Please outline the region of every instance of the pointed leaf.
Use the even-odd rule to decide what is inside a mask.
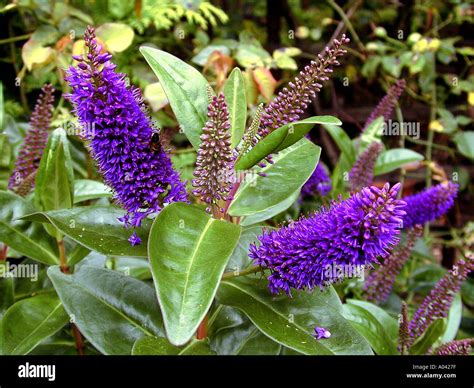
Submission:
[[[321,148],[306,139],[301,139],[298,143],[282,151],[274,157],[274,163],[268,165],[259,171],[267,175],[263,176],[255,174],[249,177],[239,189],[236,194],[229,209],[229,214],[236,216],[245,216],[263,212],[284,202],[301,188],[314,171],[318,162]]]
[[[13,193],[4,191],[0,191],[0,241],[24,255],[42,263],[49,265],[53,265],[59,263],[56,242],[48,235],[44,231],[43,227],[39,224],[24,220],[18,219],[26,215],[36,211],[32,204],[25,199]]]
[[[103,354],[118,355],[130,354],[136,340],[145,336],[160,336],[164,335],[163,325],[153,288],[146,283],[118,272],[100,268],[83,265],[73,274],[69,275],[63,274],[58,267],[49,267],[48,274],[66,310],[83,335]]]
[[[205,78],[195,69],[169,53],[150,47],[141,47],[140,51],[158,78],[166,94],[177,120],[181,128],[184,132],[195,149],[199,148],[200,140],[200,134],[207,120],[207,108],[208,104],[207,93],[207,88],[208,84]]]
[[[234,68],[224,86],[224,93],[227,104],[228,105],[230,121],[232,130],[231,143],[232,148],[235,148],[240,142],[244,134],[247,117],[247,104],[244,79],[239,68]]]
[[[69,318],[58,297],[54,294],[45,294],[25,299],[20,301],[11,306],[5,314],[0,325],[0,344],[3,344],[0,353],[7,355],[23,355],[27,354],[45,339],[57,332],[68,323]]]
[[[388,173],[402,167],[407,164],[423,160],[424,156],[416,152],[409,149],[399,148],[394,148],[386,151],[379,155],[374,170],[374,175],[376,176]]]
[[[112,189],[101,182],[87,179],[80,179],[75,181],[74,186],[74,204],[93,199],[104,198],[108,198],[112,196]]]
[[[148,251],[152,267],[153,277],[165,324],[167,336],[171,343],[178,346],[187,342],[193,335],[210,306],[215,295],[218,285],[227,263],[239,239],[241,230],[240,226],[212,218],[200,208],[182,203],[173,203],[162,210],[155,220],[151,229],[148,246]]]

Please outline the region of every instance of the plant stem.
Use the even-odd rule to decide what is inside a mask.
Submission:
[[[7,245],[4,245],[0,247],[0,261],[5,261],[7,257],[8,247]]]
[[[222,280],[243,276],[259,272],[263,270],[261,266],[253,266],[244,270],[240,270],[229,272],[224,273],[222,277]]]
[[[200,324],[197,330],[196,337],[199,341],[200,340],[207,338],[208,334],[208,316],[206,315]]]
[[[402,197],[404,185],[406,177],[406,170],[405,168],[401,168],[399,181],[401,185],[400,189],[398,193],[398,198]],[[396,109],[396,115],[400,125],[402,125],[404,121],[403,114],[398,103],[397,102]],[[404,132],[401,133],[399,144],[400,148],[404,148],[405,146],[405,140],[406,136]]]
[[[29,34],[22,35],[20,36],[12,37],[0,40],[0,45],[4,44],[11,43],[23,40],[29,39],[32,34],[31,33]]]
[[[334,0],[328,0],[329,5],[337,12],[346,25],[360,51],[364,52],[365,48],[354,28],[344,11]]]
[[[60,261],[60,270],[65,274],[70,274],[69,267],[67,264],[67,260],[64,241],[65,240],[61,239],[56,241],[59,249]],[[84,355],[84,344],[82,336],[77,326],[73,323],[71,323],[71,328],[77,350],[79,355]]]

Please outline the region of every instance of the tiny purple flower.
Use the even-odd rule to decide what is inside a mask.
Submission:
[[[331,335],[330,331],[322,327],[315,327],[314,332],[315,330],[314,336],[316,339],[317,340],[330,338],[331,336]]]

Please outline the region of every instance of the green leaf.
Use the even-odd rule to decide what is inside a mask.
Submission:
[[[53,265],[59,263],[56,242],[45,233],[41,225],[24,220],[19,220],[21,217],[36,211],[32,204],[25,199],[13,193],[4,191],[0,191],[0,241],[22,254],[35,260],[48,265]]]
[[[136,340],[145,336],[163,336],[164,332],[162,320],[154,291],[148,284],[115,271],[90,266],[82,265],[74,274],[70,275],[63,274],[58,267],[49,267],[48,274],[71,319],[78,327],[81,332],[101,353],[111,355],[130,354]]]
[[[231,140],[231,145],[233,149],[239,144],[244,134],[247,117],[247,104],[244,81],[242,74],[239,68],[234,68],[224,86],[224,93],[229,110],[229,115],[232,133]]]
[[[341,315],[341,304],[335,290],[331,286],[323,292],[316,291],[312,294],[305,292],[293,292],[293,298],[289,299],[286,295],[272,296],[266,286],[265,282],[259,281],[255,278],[243,278],[230,281],[222,281],[218,294],[218,302],[227,306],[232,306],[244,312],[251,321],[260,331],[273,340],[287,347],[304,354],[317,355],[340,354],[371,354],[370,346],[364,338],[356,332],[346,320]],[[315,326],[324,327],[332,333],[330,338],[318,341],[313,336]]]
[[[150,47],[141,47],[140,51],[147,61],[159,80],[167,96],[171,106],[181,128],[184,132],[196,150],[199,146],[200,142],[200,134],[207,120],[207,108],[208,104],[207,91],[208,84],[205,78],[195,69],[169,53]]]
[[[265,221],[283,212],[292,206],[293,203],[299,198],[300,194],[300,189],[298,189],[281,202],[277,204],[254,214],[245,217],[241,220],[240,225],[243,226],[247,226],[255,224],[260,222]]]
[[[126,229],[118,219],[124,215],[124,211],[115,207],[107,206],[88,206],[45,212],[37,212],[23,217],[24,220],[35,221],[45,223],[50,223],[70,238],[88,248],[107,255],[142,257],[147,257],[146,246],[151,221],[144,220],[141,227],[133,230],[141,238],[142,243],[133,247],[128,240],[132,232]]]
[[[285,125],[275,130],[261,140],[246,154],[241,157],[237,162],[235,168],[238,170],[246,170],[257,164],[267,156],[273,153],[276,153],[285,149],[296,143],[300,140],[312,129],[315,124],[340,125],[342,124],[339,119],[332,116],[315,116],[306,119]]]
[[[301,139],[299,142],[277,154],[273,159],[274,163],[269,165],[259,170],[267,176],[262,176],[255,174],[247,177],[243,185],[239,188],[229,209],[229,214],[236,216],[246,216],[266,211],[286,200],[301,188],[314,171],[318,162],[321,148],[306,139]]]
[[[252,227],[243,228],[240,238],[237,245],[234,250],[228,262],[226,267],[228,271],[232,271],[241,270],[247,268],[253,261],[248,257],[249,247],[252,242],[258,242],[258,236],[262,234],[262,226],[250,226]]]
[[[458,151],[463,155],[470,159],[474,159],[474,131],[466,131],[462,132],[458,132],[453,139],[456,144]]]
[[[14,302],[14,281],[12,277],[4,277],[0,279],[0,321],[7,310]],[[1,271],[1,266],[3,263],[0,266],[0,273]]]
[[[215,353],[210,350],[208,340],[194,340],[188,345],[182,348],[177,347],[171,344],[166,338],[160,337],[143,337],[135,342],[132,351],[132,355],[184,355],[211,355]]]
[[[152,268],[152,272],[168,338],[172,344],[178,346],[187,342],[195,332],[210,306],[214,297],[226,265],[239,239],[241,231],[240,226],[212,218],[205,212],[197,207],[182,203],[173,203],[162,210],[155,220],[151,229],[148,246],[148,251]]]
[[[0,327],[0,342],[2,345],[1,354],[10,355],[23,355],[27,354],[46,338],[57,332],[67,324],[69,318],[58,297],[53,294],[45,294],[21,300],[10,307],[2,319]]]
[[[74,179],[74,175],[71,156],[70,155],[66,131],[62,128],[57,128],[50,136],[42,157],[37,173],[35,181],[34,203],[37,208],[41,210],[53,210],[69,208],[73,207]],[[58,240],[62,238],[60,232],[50,226],[46,226],[47,232]]]
[[[8,186],[8,182],[10,177],[11,171],[12,148],[9,141],[8,135],[0,132],[0,190],[6,190]],[[0,110],[0,116],[1,114],[1,108]]]
[[[364,336],[374,350],[379,355],[393,355],[398,354],[397,351],[396,345],[393,339],[389,337],[385,327],[367,310],[354,304],[345,304],[343,308],[343,315],[360,334]]]
[[[398,338],[399,329],[399,325],[397,320],[388,314],[385,310],[378,306],[372,303],[360,300],[352,299],[348,299],[346,303],[360,307],[372,314],[376,319],[384,328],[387,333],[388,337],[393,340]]]
[[[361,149],[359,150],[359,154],[369,145],[373,142],[380,141],[383,134],[383,130],[385,122],[383,116],[379,116],[369,124],[360,137],[362,145]]]
[[[376,176],[385,174],[395,170],[402,167],[407,164],[423,160],[424,156],[416,152],[409,149],[399,148],[394,148],[396,149],[391,149],[384,152],[378,157],[374,170],[374,175]]]
[[[112,196],[111,188],[100,182],[97,181],[86,179],[75,180],[74,187],[74,204],[93,199],[102,198],[108,198]]]
[[[459,329],[461,322],[462,318],[463,302],[462,304],[461,294],[457,293],[449,310],[447,320],[446,329],[440,340],[441,343],[445,343],[451,341],[455,339]]]
[[[345,155],[351,167],[355,161],[356,157],[355,149],[351,140],[345,131],[341,128],[337,126],[331,125],[324,125],[324,127],[330,135],[341,151]]]
[[[266,336],[253,325],[249,319],[240,311],[230,307],[224,306],[220,310],[216,318],[215,323],[212,328],[215,333],[211,337],[211,348],[219,355],[278,355],[281,350],[281,345]]]
[[[409,351],[410,354],[415,355],[422,355],[426,354],[429,349],[436,343],[443,334],[445,330],[446,326],[446,321],[443,319],[438,319],[430,325],[421,338],[418,339],[412,346]]]

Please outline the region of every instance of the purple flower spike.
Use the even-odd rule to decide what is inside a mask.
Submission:
[[[53,112],[54,92],[53,86],[48,84],[43,87],[30,119],[30,128],[26,135],[12,174],[9,180],[8,189],[12,190],[23,196],[27,195],[33,186],[36,173],[39,166],[42,155],[48,139],[48,131],[51,121]]]
[[[343,34],[340,40],[335,39],[330,47],[326,47],[323,55],[319,54],[317,60],[313,61],[302,70],[297,77],[282,90],[278,94],[272,102],[266,106],[261,116],[260,127],[258,133],[262,138],[272,131],[286,124],[293,122],[298,121],[310,102],[322,88],[322,83],[329,79],[328,75],[332,73],[332,67],[339,65],[338,58],[342,56],[347,52],[341,46],[348,44],[350,40]]]
[[[314,336],[317,340],[330,338],[331,337],[331,333],[326,329],[322,327],[315,327],[314,332],[315,330]]]
[[[407,204],[405,211],[407,213],[404,218],[404,228],[410,228],[417,224],[423,225],[421,224],[435,220],[445,214],[453,205],[457,195],[458,185],[451,182],[445,182],[429,188],[420,193],[405,197],[403,199]]]
[[[428,354],[441,355],[439,356],[460,355],[470,355],[472,349],[472,345],[474,345],[474,338],[469,338],[471,339],[454,340],[442,345],[436,349],[428,351]]]
[[[343,201],[333,202],[329,208],[323,207],[320,211],[292,223],[277,230],[267,230],[259,237],[260,245],[251,244],[249,256],[260,266],[270,269],[272,273],[268,278],[270,291],[276,293],[283,291],[291,296],[291,289],[312,289],[317,286],[321,287],[342,279],[343,274],[335,274],[334,266],[341,267],[371,265],[388,256],[392,248],[398,244],[399,240],[397,236],[402,222],[404,202],[396,198],[401,184],[394,185],[391,189],[388,183],[381,189],[374,187],[367,187]]]
[[[453,267],[435,286],[424,300],[419,308],[415,313],[409,324],[410,335],[413,341],[421,336],[430,325],[438,319],[446,318],[455,296],[460,290],[463,282],[474,268],[474,263],[472,259],[469,261],[459,260]]]
[[[141,240],[136,233],[133,233],[130,237],[128,241],[129,241],[132,246],[135,246],[140,244],[141,242]]]
[[[372,184],[373,178],[373,173],[376,162],[378,157],[383,149],[383,145],[379,142],[373,142],[363,151],[354,164],[349,174],[350,183],[352,191],[357,191],[364,187]]]
[[[232,175],[234,163],[234,158],[231,147],[231,140],[229,116],[226,103],[223,94],[213,97],[208,107],[208,121],[203,129],[194,174],[193,187],[195,187],[193,194],[201,198],[208,206],[207,211],[216,213],[224,210],[218,206],[220,201],[226,201],[230,192],[232,183]]]
[[[393,86],[389,88],[385,97],[381,100],[377,106],[371,113],[364,126],[362,132],[379,116],[383,116],[385,121],[389,120],[391,117],[396,104],[406,88],[406,84],[405,80],[401,79],[396,82]]]
[[[330,192],[332,187],[331,180],[325,167],[320,163],[319,163],[311,176],[301,189],[301,195],[303,198],[318,195],[322,197],[326,196]]]
[[[415,245],[417,238],[421,236],[422,232],[422,227],[418,225],[411,229],[407,233],[407,240],[406,245],[400,245],[393,251],[391,255],[387,257],[381,265],[368,276],[364,284],[365,299],[379,303],[386,301],[391,293],[392,289],[398,275],[402,269]]]
[[[146,111],[140,91],[128,85],[124,74],[115,72],[116,65],[110,62],[112,56],[107,53],[101,53],[101,47],[96,43],[94,28],[88,26],[84,38],[88,52],[85,58],[79,57],[74,58],[79,62],[78,67],[70,67],[66,79],[73,91],[69,96],[83,129],[82,136],[90,142],[91,152],[106,182],[114,189],[115,198],[128,212],[121,220],[128,227],[137,227],[146,216],[160,211],[164,204],[179,201],[188,201],[184,185],[180,180],[179,174],[173,169],[170,159],[162,147],[155,147],[151,141],[154,130]]]

